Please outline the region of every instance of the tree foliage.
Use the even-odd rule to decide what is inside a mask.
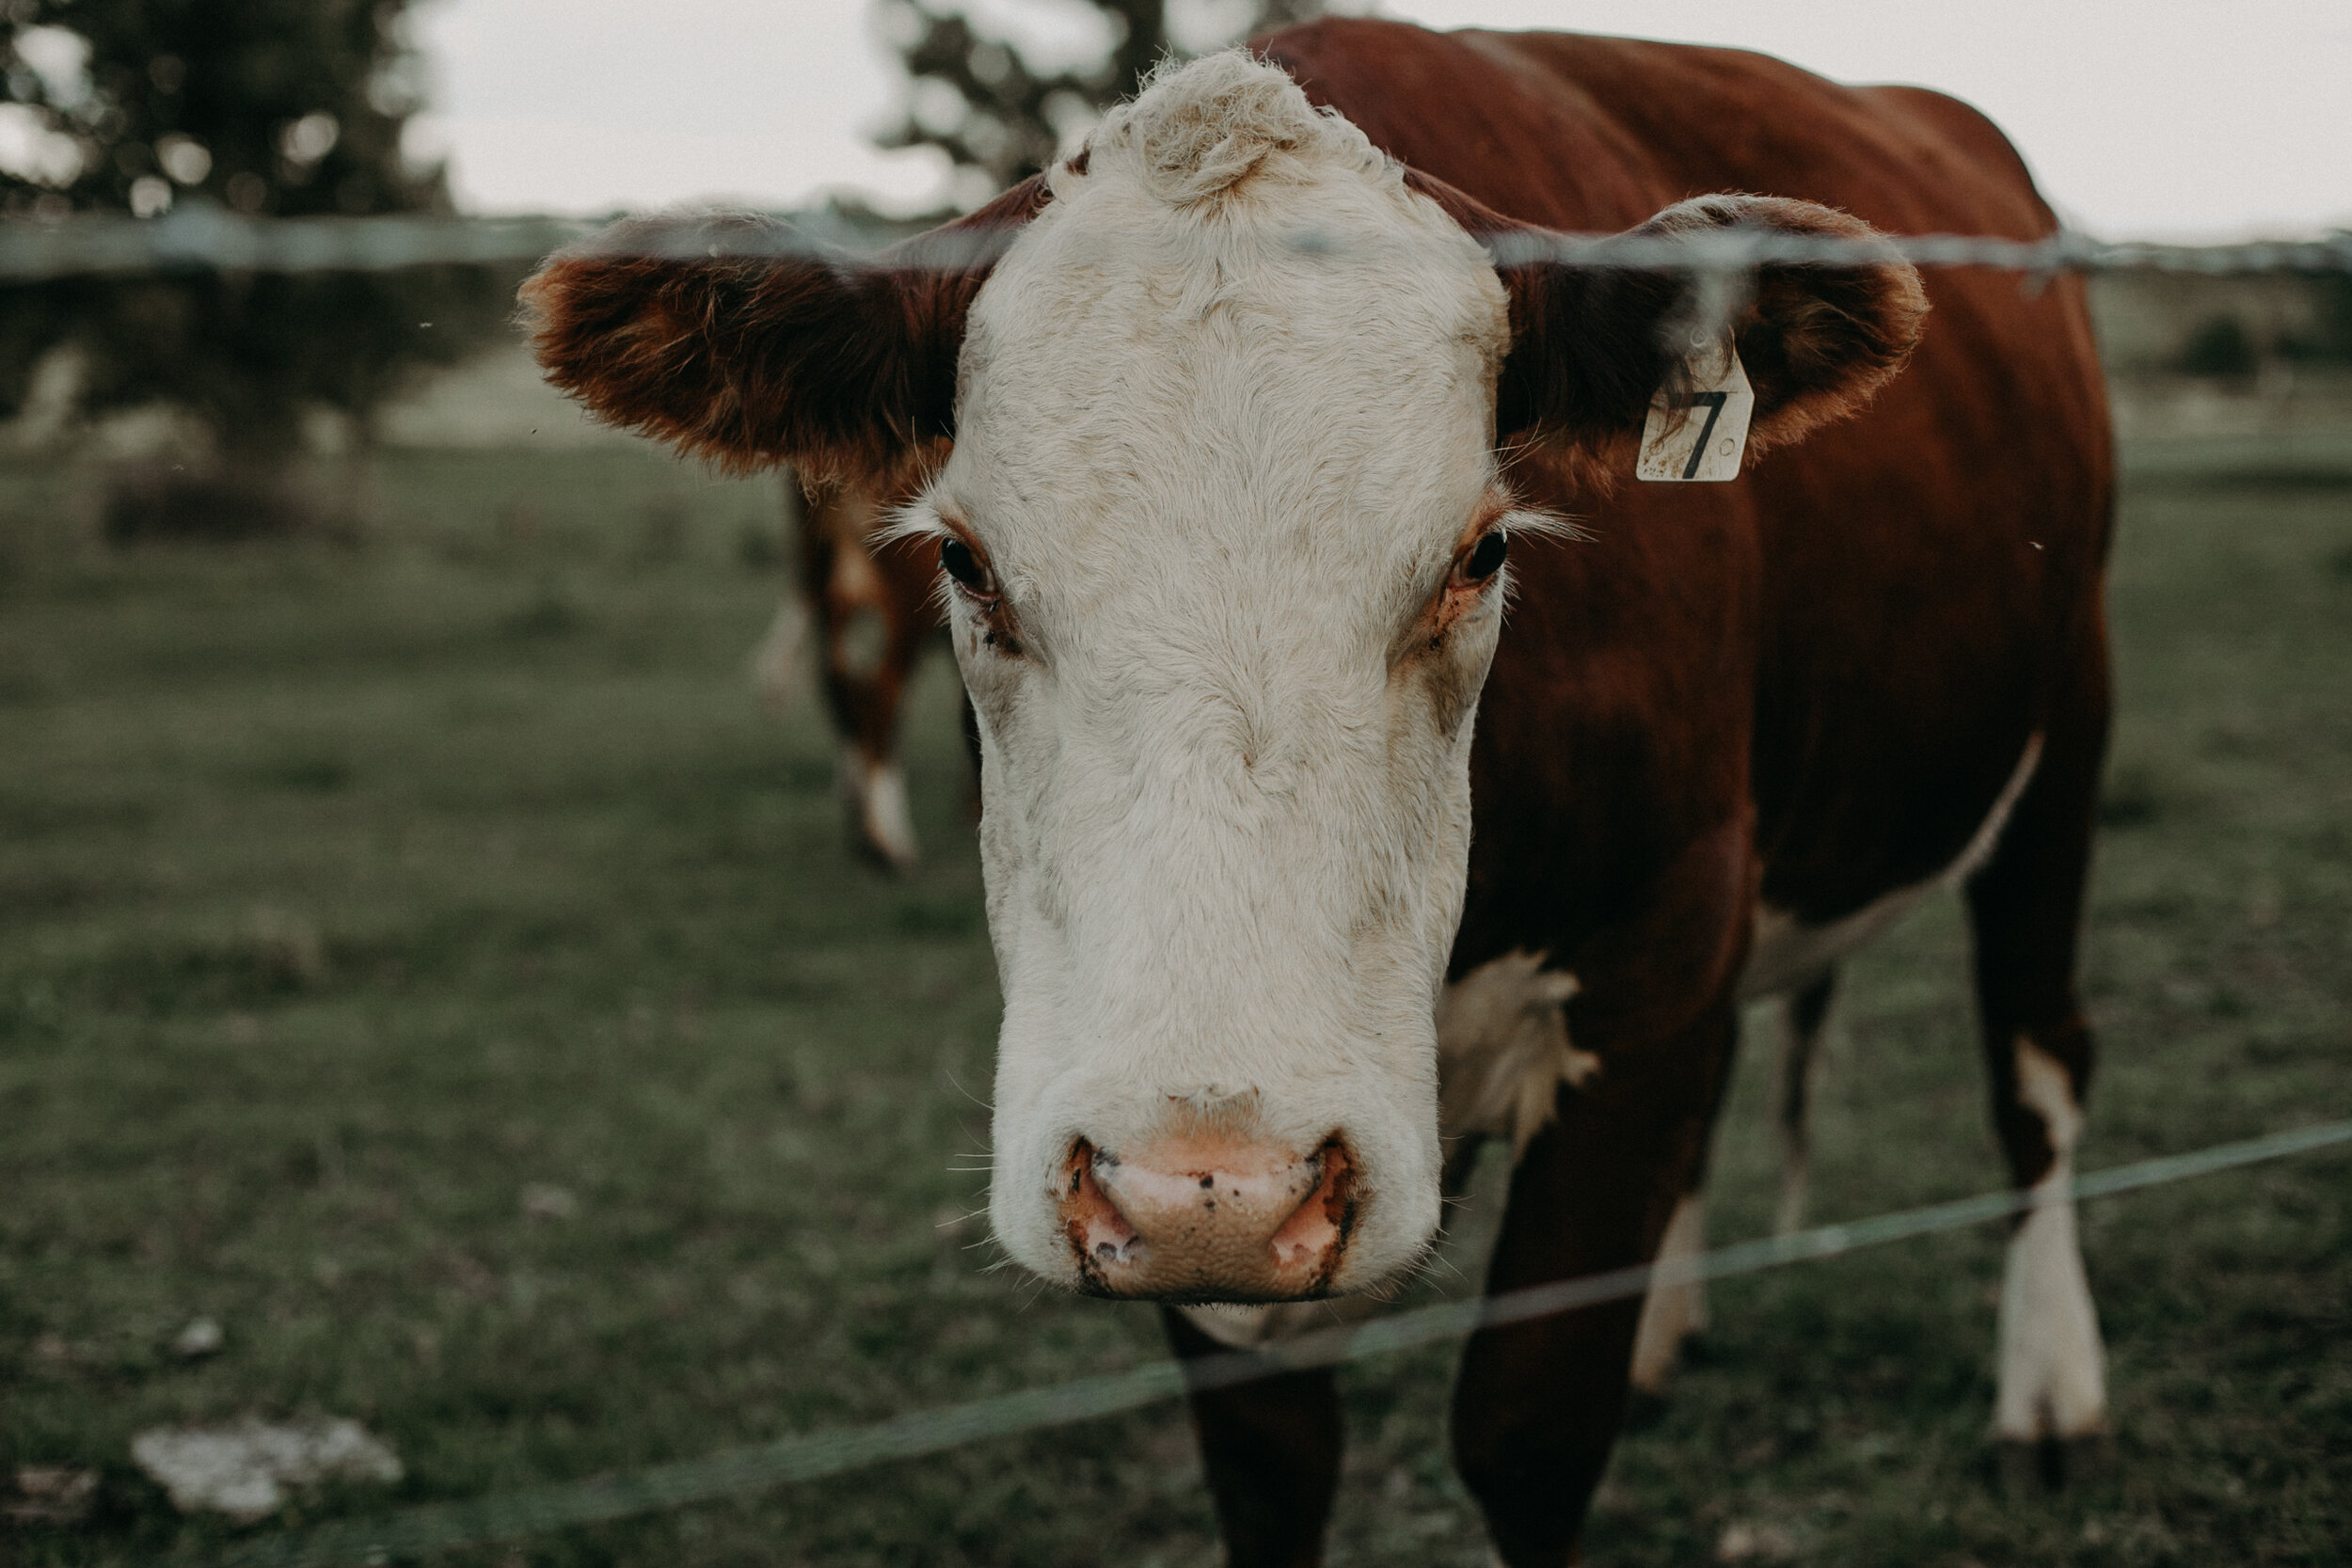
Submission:
[[[1108,25],[1111,46],[1098,60],[1057,70],[1036,70],[1017,42],[989,33],[963,11],[930,0],[884,0],[880,22],[914,80],[905,119],[879,138],[885,147],[936,146],[947,153],[958,173],[957,196],[965,200],[1003,188],[1046,166],[1063,140],[1090,123],[1103,107],[1133,93],[1150,70],[1165,55],[1225,43],[1270,25],[1304,19],[1323,9],[1322,0],[1240,0],[1239,4],[1184,5],[1183,0],[1090,0]]]
[[[450,202],[441,167],[410,164],[400,148],[405,120],[421,105],[415,57],[403,36],[403,0],[8,0],[0,27],[0,207],[21,220],[103,211],[153,218],[177,204],[209,201],[244,214],[303,217],[447,211]],[[0,289],[0,411],[21,407],[37,365],[62,344],[81,350],[80,406],[90,411],[163,401],[197,414],[229,453],[274,458],[296,445],[304,409],[322,404],[366,420],[409,364],[453,356],[478,324],[501,312],[499,280],[446,269],[398,275],[237,275],[206,270],[133,278],[72,277]]]
[[[50,140],[46,168],[0,170],[8,211],[57,210],[56,197],[73,208],[155,213],[177,195],[205,195],[247,213],[364,214],[447,208],[441,168],[410,166],[400,155],[401,128],[422,102],[394,0],[12,0],[5,54],[6,98]],[[63,180],[65,149],[57,139],[72,143],[79,165]]]

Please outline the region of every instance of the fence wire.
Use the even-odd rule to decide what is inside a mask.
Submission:
[[[221,1568],[344,1568],[518,1538],[784,1486],[1131,1410],[1198,1389],[1224,1387],[1302,1370],[1331,1367],[1643,1293],[1651,1288],[1726,1278],[1985,1223],[2062,1200],[2039,1190],[1997,1192],[1721,1247],[1701,1255],[1537,1286],[1487,1298],[1447,1302],[1365,1323],[1314,1331],[1263,1350],[1226,1353],[1181,1365],[1169,1361],[905,1416],[868,1425],[723,1450],[697,1458],[468,1501],[424,1505],[372,1520],[350,1521],[261,1540],[221,1560]],[[2110,1168],[2075,1179],[2071,1197],[2090,1200],[2352,1143],[2352,1120],[2341,1120]]]
[[[151,220],[99,214],[0,221],[0,282],[36,282],[72,275],[118,276],[204,270],[281,273],[391,271],[428,265],[521,265],[592,235],[601,224],[571,218],[423,216],[262,218],[194,203]],[[1733,228],[1670,236],[1524,232],[1502,237],[1493,248],[1499,264],[1551,261],[1588,267],[1737,273],[1766,264],[1860,265],[1899,256],[1918,265],[1991,267],[2033,274],[2167,271],[2209,275],[2352,272],[2352,231],[2304,241],[2197,245],[2103,241],[2067,230],[2035,241],[1945,234],[1855,240]],[[892,235],[827,212],[750,223],[682,224],[636,238],[637,253],[673,257],[832,257],[875,249]],[[925,266],[970,266],[995,259],[1015,230],[930,236],[920,252]],[[1303,229],[1293,239],[1300,251],[1330,254],[1356,245]]]

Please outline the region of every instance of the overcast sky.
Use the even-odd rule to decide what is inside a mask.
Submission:
[[[1843,81],[1913,81],[1960,94],[1989,113],[2019,144],[2055,204],[2102,236],[2212,238],[2297,233],[2352,222],[2352,5],[2344,0],[1384,0],[1380,13],[1441,26],[1560,27],[1759,48]],[[866,138],[900,103],[904,78],[857,0],[422,0],[416,22],[433,73],[435,111],[415,128],[421,147],[448,155],[460,199],[473,211],[594,213],[716,199],[792,207],[834,190],[859,192],[903,211],[944,198],[944,163],[928,151],[878,152]],[[1041,54],[1080,55],[1102,41],[1079,0],[973,0],[971,8]],[[1191,0],[1203,14],[1232,0]]]

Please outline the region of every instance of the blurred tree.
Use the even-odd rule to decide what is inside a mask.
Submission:
[[[2282,356],[2298,361],[2352,362],[2352,275],[2340,273],[2312,275],[2305,281],[2312,298],[2312,322],[2309,330],[2282,340],[2278,346]]]
[[[362,214],[447,208],[440,167],[411,167],[399,152],[403,122],[421,105],[416,58],[403,36],[403,0],[8,0],[5,91],[20,125],[49,141],[53,162],[0,172],[8,211],[58,211],[58,205],[153,215],[170,205],[177,193],[203,194],[244,213]]]
[[[2190,375],[2221,378],[2251,376],[2260,367],[2261,353],[2252,336],[2238,316],[2225,311],[2204,317],[2185,341],[2179,356],[2179,369]]]
[[[358,215],[449,210],[443,169],[411,164],[400,150],[404,123],[421,104],[417,58],[405,39],[402,0],[4,0],[0,29],[0,209],[22,220],[103,211],[155,218],[175,205],[207,200],[250,215]],[[0,289],[0,414],[22,408],[38,365],[62,345],[79,350],[78,409],[88,412],[163,401],[197,415],[229,463],[266,469],[299,447],[305,411],[321,405],[346,414],[364,443],[371,417],[406,366],[456,356],[475,330],[504,316],[506,283],[474,269],[423,269],[401,275],[242,275],[205,270],[128,278],[69,277]]]
[[[1325,9],[1323,0],[1077,0],[1057,9],[1094,12],[1109,42],[1089,60],[1051,70],[1031,64],[1037,51],[977,26],[966,11],[926,0],[882,0],[876,16],[885,38],[901,55],[913,80],[906,118],[877,138],[883,147],[937,146],[955,166],[955,199],[967,208],[1047,165],[1063,139],[1088,127],[1104,106],[1131,94],[1162,56],[1214,49],[1266,27],[1311,17]]]

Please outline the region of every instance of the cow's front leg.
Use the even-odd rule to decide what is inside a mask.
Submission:
[[[1734,1039],[1734,1018],[1727,1003],[1665,1043],[1608,1053],[1607,1065],[1581,1088],[1560,1090],[1558,1117],[1532,1140],[1513,1174],[1508,1207],[1489,1271],[1489,1296],[1635,1265],[1653,1259],[1676,1208],[1696,1177]],[[1484,1510],[1496,1548],[1508,1568],[1541,1568],[1576,1561],[1586,1511],[1624,1415],[1632,1346],[1644,1302],[1636,1297],[1478,1332],[1467,1346],[1452,1414],[1456,1467]]]
[[[1188,1402],[1230,1564],[1236,1568],[1311,1568],[1322,1561],[1324,1537],[1338,1483],[1343,1438],[1342,1409],[1332,1369],[1295,1370],[1219,1388],[1191,1391]],[[1161,1308],[1171,1349],[1184,1361],[1228,1354],[1281,1334],[1279,1326],[1259,1320],[1293,1309],[1274,1308],[1230,1314],[1231,1324],[1211,1317],[1225,1338],[1212,1338],[1185,1308]]]

